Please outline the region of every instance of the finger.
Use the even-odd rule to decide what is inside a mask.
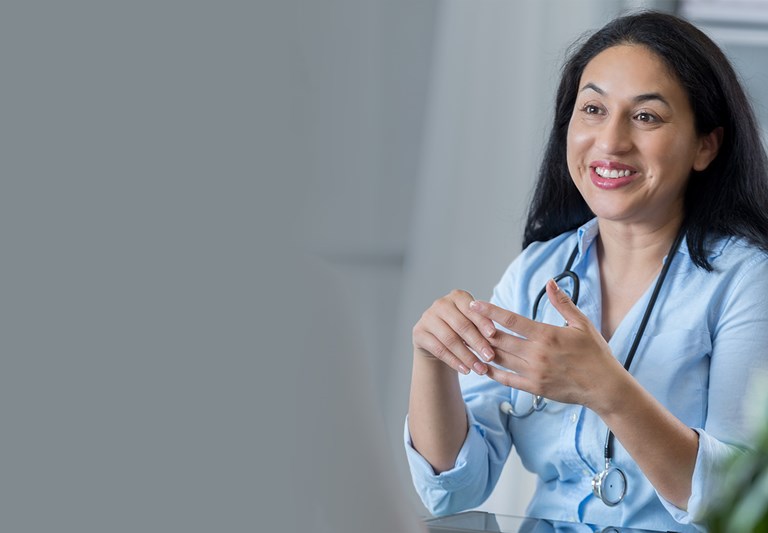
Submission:
[[[493,348],[488,340],[478,329],[477,324],[468,318],[462,310],[457,307],[458,313],[452,313],[444,319],[447,323],[461,338],[465,344],[471,348],[487,362],[493,359],[495,355]],[[492,324],[491,320],[482,318]],[[495,328],[490,327],[495,333]],[[466,308],[469,309],[469,304]]]
[[[551,303],[565,320],[567,325],[573,326],[579,329],[586,319],[584,315],[574,303],[565,291],[561,290],[555,281],[551,279],[546,283],[546,289],[547,295]]]
[[[494,321],[510,331],[517,333],[526,337],[530,337],[540,330],[540,324],[525,317],[502,308],[488,302],[483,302],[475,300],[470,305],[470,309]]]
[[[469,302],[465,311],[466,315],[471,319],[481,333],[483,337],[488,339],[492,338],[497,334],[497,330],[494,321],[474,311],[471,306],[471,302]]]
[[[451,300],[460,312],[471,320],[484,337],[489,338],[494,336],[497,330],[492,320],[472,311],[470,304],[475,300],[471,293],[461,290],[453,290],[449,296]],[[470,343],[475,349],[479,348]]]
[[[479,361],[477,357],[468,347],[461,338],[450,325],[441,320],[437,320],[432,326],[429,333],[437,342],[433,343],[435,352],[427,348],[434,356],[450,365],[452,357],[458,359],[467,371],[462,373],[468,373],[470,368],[480,375],[487,373],[487,366],[483,362]],[[458,368],[453,365],[452,368]],[[429,341],[429,337],[425,340]]]
[[[498,331],[497,336],[490,340],[496,355],[495,362],[506,368],[517,372],[529,366],[529,361],[531,345],[531,341],[502,331]]]
[[[423,351],[439,360],[457,372],[466,375],[470,373],[469,368],[459,359],[435,337],[428,333],[423,333],[418,340],[418,344],[417,351]]]
[[[486,376],[503,385],[516,389],[530,392],[531,384],[529,380],[522,374],[506,371],[489,365]]]

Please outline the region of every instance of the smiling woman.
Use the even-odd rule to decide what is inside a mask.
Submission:
[[[695,118],[685,90],[678,79],[652,51],[643,45],[628,44],[611,47],[598,54],[585,68],[567,134],[568,168],[574,183],[590,209],[599,218],[602,237],[598,243],[598,254],[605,254],[604,242],[610,232],[614,238],[629,239],[638,234],[675,234],[682,223],[686,187],[691,171],[704,171],[717,154],[723,129],[718,127],[705,134],[698,134],[695,128]],[[602,285],[620,287],[615,291],[605,293],[602,304],[602,334],[608,340],[633,304],[644,292],[659,268],[641,268],[633,272],[636,263],[627,261],[615,268],[605,266],[601,271]]]
[[[701,135],[696,132],[694,117],[686,92],[677,78],[651,50],[641,45],[619,45],[607,49],[596,56],[585,68],[568,130],[568,168],[576,186],[593,213],[601,218],[603,230],[608,221],[645,226],[646,231],[657,231],[665,226],[679,227],[683,214],[685,189],[691,170],[703,171],[716,155],[722,133],[722,127]]]
[[[578,47],[564,68],[556,99],[554,121],[526,224],[523,253],[508,267],[489,302],[477,302],[467,291],[455,290],[434,302],[413,328],[413,375],[405,441],[414,482],[426,506],[439,515],[477,506],[488,497],[513,446],[527,469],[539,475],[538,487],[528,509],[531,516],[651,529],[693,531],[710,501],[719,470],[737,450],[750,445],[740,391],[757,369],[768,370],[768,305],[763,296],[768,289],[768,167],[751,108],[730,65],[717,46],[691,24],[668,14],[642,13],[613,20]],[[567,289],[551,279],[565,267],[564,279],[581,289],[577,307]],[[541,286],[548,297],[536,303]]]

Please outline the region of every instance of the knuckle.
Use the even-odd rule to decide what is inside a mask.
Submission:
[[[514,328],[517,323],[517,317],[510,313],[505,315],[501,323],[505,327],[510,330],[514,330]]]
[[[458,335],[452,334],[447,336],[444,340],[444,344],[449,347],[454,347],[465,346],[463,341]]]
[[[422,313],[419,319],[414,326],[414,328],[421,327],[423,327],[424,323],[430,320],[432,316],[434,304],[433,305]]]
[[[434,300],[430,307],[425,313],[427,313],[432,310],[435,309],[439,309],[445,305],[445,303],[446,297],[441,297],[435,300]]]
[[[540,367],[536,367],[529,372],[528,376],[530,381],[535,384],[539,387],[546,382],[546,370]]]
[[[557,337],[554,332],[553,332],[547,328],[542,331],[539,336],[539,340],[541,344],[549,347],[557,345]]]
[[[466,320],[457,325],[456,330],[458,334],[465,338],[473,333],[475,327],[473,323],[467,320]]]
[[[514,387],[517,385],[514,374],[507,372],[497,372],[496,377],[497,381],[503,385],[510,387]]]
[[[443,344],[436,343],[431,347],[430,351],[432,355],[439,359],[444,360],[446,359],[450,352],[448,350]]]
[[[460,289],[453,289],[448,296],[454,301],[461,301],[474,300],[474,297],[468,292],[464,290]]]

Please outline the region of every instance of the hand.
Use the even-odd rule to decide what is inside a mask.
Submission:
[[[606,341],[593,325],[573,303],[566,293],[551,279],[546,288],[549,300],[566,321],[566,325],[561,327],[540,323],[486,302],[471,302],[470,309],[480,315],[494,321],[520,336],[498,331],[488,339],[496,353],[496,362],[512,372],[489,366],[488,376],[502,384],[561,402],[593,406],[600,402],[601,384],[610,378],[612,372],[623,370],[621,364],[614,358]]]
[[[460,290],[455,290],[447,295],[435,301],[423,314],[413,329],[412,335],[415,354],[438,359],[458,372],[468,374],[471,369],[480,374],[485,374],[488,370],[488,366],[482,362],[472,350],[481,356],[485,361],[489,361],[496,356],[489,340],[495,336],[497,331],[491,319],[485,317],[470,309],[470,303],[475,300],[470,293]]]

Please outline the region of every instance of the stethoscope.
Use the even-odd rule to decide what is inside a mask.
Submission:
[[[605,442],[604,451],[605,466],[603,470],[595,475],[591,482],[594,495],[608,506],[615,506],[623,500],[627,491],[627,477],[621,469],[612,465],[614,434],[608,429]],[[624,368],[628,371],[634,357],[656,301],[673,259],[681,243],[684,233],[681,229],[672,245],[665,261],[645,310],[639,327],[636,333],[624,364]],[[578,276],[571,268],[578,252],[578,243],[572,253],[562,273],[553,278],[558,285],[565,278],[571,279],[573,284],[571,299],[576,306],[578,302],[580,281]],[[524,412],[517,412],[509,401],[501,402],[500,408],[502,412],[517,418],[525,418],[538,411],[542,411],[547,406],[547,401],[543,396],[535,395],[531,406]],[[536,320],[539,305],[546,292],[545,286],[538,294],[534,302],[532,310],[532,319]]]

